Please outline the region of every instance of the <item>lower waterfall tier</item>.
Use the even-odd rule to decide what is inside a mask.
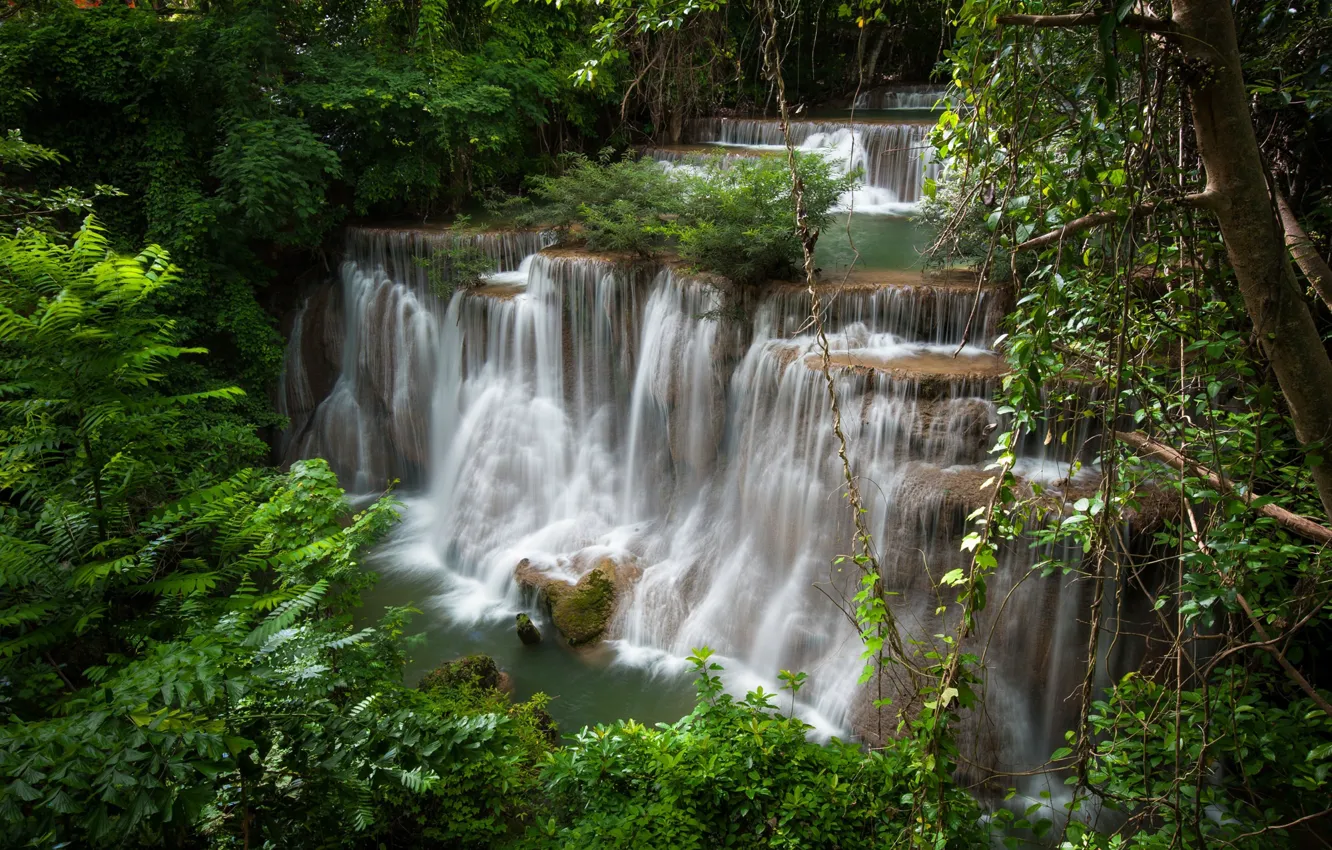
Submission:
[[[351,239],[339,286],[309,298],[292,333],[281,400],[291,421],[285,457],[326,456],[352,491],[379,492],[396,476],[405,482],[408,519],[376,558],[376,568],[429,594],[416,602],[441,621],[452,654],[495,643],[521,610],[540,620],[548,641],[557,635],[532,589],[546,582],[574,583],[594,569],[611,569],[615,596],[590,648],[564,651],[580,672],[584,661],[629,689],[661,691],[657,720],[678,714],[680,658],[708,644],[723,658],[730,687],[775,686],[779,669],[808,671],[800,711],[825,732],[875,739],[878,726],[861,673],[860,641],[843,610],[860,577],[835,559],[853,540],[821,351],[807,325],[808,293],[778,285],[757,296],[685,277],[668,267],[633,267],[567,252],[536,253],[486,287],[439,302],[416,279],[404,279],[373,231]],[[832,378],[855,471],[898,619],[911,634],[926,637],[945,631],[931,580],[966,562],[959,546],[967,513],[988,501],[991,474],[984,467],[999,417],[990,401],[1005,366],[990,350],[1003,298],[962,275],[853,277],[824,288]],[[989,592],[1006,603],[995,615],[986,685],[1004,711],[975,726],[969,757],[985,765],[1017,770],[1040,763],[1059,744],[1068,672],[1078,670],[1087,639],[1074,613],[1081,591],[1058,578],[1026,578],[1039,553],[1013,547]],[[1051,494],[1083,495],[1096,476],[1070,468],[1073,456],[1053,454],[1023,461]],[[537,655],[503,654],[531,670]],[[564,688],[541,673],[542,687]]]

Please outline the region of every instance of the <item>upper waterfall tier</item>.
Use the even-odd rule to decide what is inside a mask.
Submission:
[[[494,261],[496,272],[516,271],[524,258],[553,243],[554,236],[546,231],[520,230],[461,232],[441,227],[386,227],[364,226],[347,228],[346,253],[369,266],[381,268],[400,281],[423,286],[428,278],[426,267],[418,260],[445,249],[463,246],[480,250]]]
[[[989,346],[996,337],[1008,290],[979,284],[974,273],[962,271],[920,271],[858,270],[849,274],[830,274],[818,287],[825,327],[834,332],[855,323],[906,341],[955,346],[967,339],[980,346]],[[809,293],[803,284],[773,284],[761,304],[760,317],[772,322],[775,335],[793,334],[808,324],[810,309]]]
[[[911,205],[920,201],[925,179],[937,176],[939,168],[928,141],[931,124],[927,122],[822,120],[793,120],[790,125],[791,142],[802,151],[819,153],[848,171],[862,169],[867,186],[888,194],[883,198],[867,198],[858,206],[871,208],[889,201]],[[693,122],[688,130],[692,143],[762,149],[783,147],[785,140],[778,120],[758,118],[712,118]]]
[[[947,93],[945,89],[935,84],[919,84],[887,86],[862,92],[854,98],[853,106],[857,109],[881,110],[892,109],[926,110],[935,108],[945,97]]]

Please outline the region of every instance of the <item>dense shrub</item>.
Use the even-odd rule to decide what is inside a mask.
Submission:
[[[795,210],[789,168],[784,157],[764,157],[731,161],[713,160],[703,170],[684,173],[686,209],[672,233],[678,238],[681,257],[697,266],[741,283],[757,283],[776,278],[797,277],[804,258],[795,226]],[[850,188],[853,178],[837,175],[831,163],[815,154],[797,156],[797,168],[805,190],[803,195],[810,228],[817,233],[827,227],[839,197]]]
[[[590,249],[598,251],[626,252],[646,257],[659,248],[666,234],[665,223],[684,209],[684,185],[675,174],[648,160],[615,159],[606,151],[596,161],[580,155],[567,157],[562,172],[552,176],[539,175],[529,178],[532,193],[540,202],[540,206],[524,215],[525,222],[564,228],[577,227],[579,235]]]
[[[719,274],[738,283],[751,284],[798,275],[803,253],[795,228],[795,209],[786,159],[777,156],[729,161],[718,157],[697,166],[669,168],[649,160],[615,160],[604,154],[599,161],[573,156],[562,174],[532,178],[533,194],[542,204],[522,217],[529,224],[568,228],[592,250],[630,253],[645,257],[670,248],[698,270]],[[831,163],[816,155],[797,155],[797,167],[805,186],[805,201],[811,227],[816,232],[827,226],[839,196],[851,186],[854,177],[837,175]]]
[[[917,809],[918,754],[910,737],[867,755],[858,745],[833,740],[825,745],[809,740],[810,726],[774,706],[775,695],[759,689],[738,700],[723,691],[708,649],[690,656],[697,670],[699,699],[695,710],[677,723],[650,728],[628,720],[581,731],[569,746],[552,754],[543,776],[554,798],[553,812],[538,830],[542,846],[565,848],[869,848],[914,845]],[[987,839],[975,802],[955,788],[943,794],[949,840],[929,847],[983,847]]]

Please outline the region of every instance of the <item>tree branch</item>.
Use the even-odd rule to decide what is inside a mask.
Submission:
[[[1015,247],[1014,251],[1023,251],[1042,248],[1058,242],[1067,236],[1104,224],[1112,223],[1122,217],[1123,213],[1111,211],[1102,211],[1089,214],[1073,220],[1056,229],[1024,241]],[[1131,212],[1135,215],[1146,215],[1170,203],[1176,203],[1186,206],[1204,208],[1208,207],[1215,201],[1215,196],[1209,192],[1203,192],[1186,195],[1176,199],[1148,202],[1137,205]]]
[[[1143,458],[1158,461],[1174,469],[1203,478],[1220,492],[1232,493],[1251,506],[1255,499],[1254,495],[1236,493],[1233,486],[1224,477],[1182,454],[1173,448],[1150,438],[1140,432],[1113,431],[1115,438],[1136,450]],[[1262,642],[1258,647],[1270,653],[1287,674],[1323,711],[1332,717],[1332,706],[1287,659],[1269,636],[1261,621],[1254,613],[1242,594],[1237,593],[1237,600]],[[1256,508],[1257,512],[1273,519],[1289,530],[1307,539],[1324,544],[1332,543],[1332,530],[1308,518],[1270,504],[1265,504]]]
[[[1048,15],[1014,14],[998,16],[997,22],[1001,25],[1025,26],[1035,28],[1069,28],[1098,26],[1105,15],[1113,12],[1088,11],[1080,13]],[[1171,21],[1145,15],[1130,13],[1120,20],[1121,25],[1137,30],[1171,36],[1176,34],[1175,25]]]
[[[1270,653],[1287,674],[1325,713],[1332,717],[1332,704],[1318,693],[1308,681],[1285,657],[1268,635],[1260,620],[1255,615],[1243,595],[1237,593],[1236,598],[1262,641],[1261,647]]]
[[[1252,494],[1237,493],[1231,483],[1217,473],[1205,467],[1169,446],[1152,439],[1140,432],[1113,431],[1115,438],[1133,448],[1145,459],[1154,460],[1175,469],[1204,479],[1216,489],[1236,496],[1251,507],[1257,497]],[[1269,503],[1254,508],[1258,513],[1274,520],[1283,527],[1295,534],[1308,540],[1325,545],[1332,544],[1332,529],[1309,517],[1297,514]]]
[[[1284,194],[1278,189],[1275,193],[1278,210],[1285,234],[1285,242],[1293,259],[1327,306],[1332,310],[1332,268],[1320,254],[1299,223]]]

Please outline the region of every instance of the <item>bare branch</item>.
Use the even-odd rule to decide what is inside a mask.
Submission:
[[[1285,196],[1280,190],[1275,190],[1276,202],[1285,234],[1285,241],[1295,262],[1327,306],[1332,310],[1332,268],[1320,254],[1298,221]]]
[[[1235,841],[1246,838],[1254,837],[1270,831],[1284,831],[1302,823],[1328,815],[1332,813],[1332,807],[1322,811],[1307,815],[1287,823],[1265,827],[1263,829],[1242,834],[1235,837]]]
[[[1251,506],[1257,497],[1250,493],[1238,494],[1230,482],[1218,473],[1187,457],[1172,447],[1156,441],[1137,431],[1130,432],[1114,431],[1116,439],[1135,449],[1141,457],[1162,463],[1174,469],[1202,478],[1219,491],[1230,493]],[[1297,514],[1272,504],[1268,503],[1255,507],[1256,512],[1272,519],[1291,532],[1311,541],[1325,545],[1332,544],[1332,529],[1311,518]]]
[[[1255,499],[1254,495],[1237,493],[1232,484],[1221,475],[1205,467],[1171,447],[1150,438],[1140,432],[1113,431],[1116,439],[1134,448],[1142,457],[1163,463],[1176,470],[1201,477],[1219,491],[1233,494],[1250,506]],[[1237,593],[1237,600],[1262,642],[1256,646],[1270,653],[1287,674],[1323,711],[1332,717],[1332,706],[1285,657],[1269,636],[1261,621],[1254,613],[1243,595]],[[1311,519],[1270,504],[1262,504],[1256,511],[1275,520],[1285,528],[1305,538],[1325,545],[1332,542],[1332,530]]]
[[[1124,216],[1124,213],[1112,211],[1101,211],[1077,218],[1053,230],[1027,240],[1016,246],[1014,251],[1023,251],[1042,248],[1058,242],[1063,238],[1094,227],[1114,222]],[[1137,215],[1148,215],[1161,207],[1171,203],[1194,207],[1209,207],[1214,201],[1215,196],[1209,192],[1204,192],[1186,195],[1177,199],[1142,203],[1132,209],[1132,214]]]

